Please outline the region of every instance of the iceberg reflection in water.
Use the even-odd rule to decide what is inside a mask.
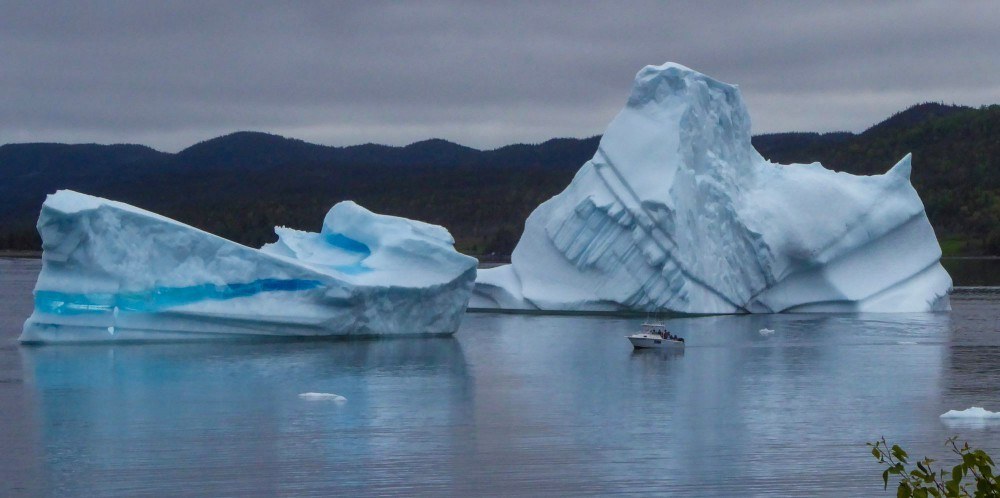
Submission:
[[[189,495],[574,495],[622,493],[715,496],[831,495],[866,496],[881,492],[882,481],[863,443],[882,434],[918,455],[945,456],[944,439],[956,434],[995,455],[1000,454],[1000,432],[994,424],[948,425],[939,415],[975,405],[997,412],[1000,288],[957,290],[953,313],[725,316],[666,320],[668,327],[689,341],[684,355],[634,354],[624,335],[640,326],[642,318],[469,314],[454,338],[347,341],[62,345],[23,348],[15,342],[23,320],[32,310],[31,293],[39,261],[0,261],[0,383],[0,496]],[[349,399],[346,403],[305,401],[297,395],[307,392],[335,393]],[[827,456],[812,465],[798,457],[808,451]],[[766,338],[758,332],[764,327],[777,331]]]
[[[634,354],[623,333],[635,329],[643,318],[469,314],[456,337],[365,341],[52,346],[21,348],[26,386],[37,400],[43,482],[66,494],[176,494],[196,489],[198,494],[500,494],[510,495],[672,492],[721,496],[765,494],[776,489],[807,496],[824,490],[816,471],[796,456],[809,447],[835,458],[848,494],[870,494],[882,484],[863,450],[865,440],[883,434],[921,454],[938,455],[951,430],[938,417],[949,409],[978,405],[999,376],[974,379],[955,367],[980,371],[986,356],[972,356],[953,335],[955,314],[717,316],[667,320],[669,328],[689,341],[683,355]],[[988,450],[1000,444],[997,436],[974,428],[961,431]],[[336,393],[348,402],[312,402],[299,397],[306,393]],[[780,331],[766,338],[758,333],[764,327]],[[651,477],[643,470],[650,464],[662,471]],[[885,367],[919,376],[885,374]],[[979,348],[997,347],[991,335]],[[716,463],[731,469],[719,476]]]
[[[271,495],[296,492],[294,481],[314,468],[319,483],[331,478],[331,460],[382,465],[396,447],[406,447],[407,451],[432,452],[443,441],[420,435],[426,426],[454,426],[462,424],[469,386],[462,348],[453,337],[319,342],[311,341],[42,346],[21,348],[27,384],[36,391],[47,484],[56,495],[68,490],[73,495],[140,494],[171,495],[186,491],[201,495]],[[298,396],[309,391],[339,393],[350,403],[309,403]],[[397,470],[402,475],[430,474],[434,461]]]

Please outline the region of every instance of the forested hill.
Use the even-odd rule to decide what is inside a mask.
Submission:
[[[946,254],[987,254],[1000,255],[1000,105],[972,108],[929,103],[917,105],[899,113],[859,134],[787,134],[758,136],[753,139],[755,146],[767,158],[784,164],[820,161],[826,168],[857,174],[882,174],[910,151],[913,155],[911,180],[923,201],[930,220],[943,244]],[[793,135],[782,142],[782,137]]]
[[[370,144],[347,147],[329,147],[262,133],[240,132],[202,142],[173,155],[140,146],[119,145],[10,144],[0,147],[0,249],[31,249],[39,246],[34,226],[44,195],[65,188],[122,201],[154,211],[247,245],[257,246],[274,239],[275,224],[317,231],[327,210],[338,201],[351,199],[376,212],[404,216],[447,226],[464,250],[477,253],[509,251],[530,210],[565,187],[579,167],[594,155],[599,138],[550,140],[540,144],[517,144],[483,152],[435,138],[401,147]]]
[[[540,144],[517,144],[483,152],[435,138],[402,147],[369,144],[347,147],[329,147],[263,133],[240,132],[202,142],[173,155],[137,145],[12,144],[0,146],[0,249],[29,249],[39,246],[33,225],[45,195],[63,187],[135,204],[254,247],[272,239],[275,224],[317,231],[326,212],[337,200],[352,199],[375,211],[414,218],[446,226],[458,240],[459,248],[470,253],[510,253],[526,217],[537,205],[563,189],[581,165],[593,156],[600,138],[550,140]],[[754,136],[754,145],[766,158],[783,163],[821,162],[828,168],[860,174],[881,174],[908,152],[913,152],[913,182],[924,201],[932,223],[949,251],[1000,253],[1000,106],[973,108],[922,103],[897,114],[861,133],[788,133]]]

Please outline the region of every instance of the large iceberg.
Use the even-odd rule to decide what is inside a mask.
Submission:
[[[949,309],[950,278],[940,264],[941,251],[918,196],[910,182],[910,155],[880,176],[857,176],[826,170],[819,164],[781,165],[768,162],[751,145],[750,120],[738,89],[680,65],[647,66],[638,73],[626,106],[609,126],[593,159],[585,163],[565,190],[538,207],[526,221],[525,230],[512,255],[512,264],[480,272],[469,308],[574,311],[668,311],[686,313],[797,312],[899,312]]]
[[[445,228],[402,218],[374,214],[352,202],[340,202],[327,213],[320,234],[276,228],[280,240],[261,249],[250,248],[127,204],[64,190],[47,197],[37,225],[43,241],[43,267],[35,287],[35,311],[24,324],[21,342],[202,339],[236,335],[303,336],[350,335],[449,334],[457,330],[474,284],[477,260],[454,251],[452,238]]]

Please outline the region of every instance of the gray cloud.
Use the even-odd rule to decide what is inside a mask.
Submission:
[[[757,132],[858,130],[921,100],[978,105],[1000,102],[1000,11],[994,2],[575,2],[440,2],[274,3],[176,1],[150,6],[142,2],[0,2],[0,141],[136,142],[174,151],[211,136],[247,129],[268,131],[322,143],[341,145],[372,141],[398,145],[435,136],[478,147],[492,147],[518,141],[535,142],[555,136],[587,136],[600,133],[624,102],[633,76],[643,65],[675,61],[742,87]]]

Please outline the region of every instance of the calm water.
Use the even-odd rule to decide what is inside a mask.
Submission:
[[[863,444],[883,434],[915,454],[944,457],[944,439],[956,434],[1000,456],[1000,423],[944,425],[938,415],[974,405],[1000,412],[1000,289],[958,292],[951,314],[738,316],[672,320],[668,323],[689,340],[683,354],[634,353],[624,337],[642,322],[634,319],[469,314],[455,338],[340,342],[20,347],[15,340],[31,308],[31,292],[39,262],[0,260],[0,495],[348,495],[572,495],[617,493],[695,495],[882,496],[880,469]],[[344,395],[347,403],[302,400],[297,394],[315,391]],[[765,327],[776,330],[770,337],[758,333]]]

